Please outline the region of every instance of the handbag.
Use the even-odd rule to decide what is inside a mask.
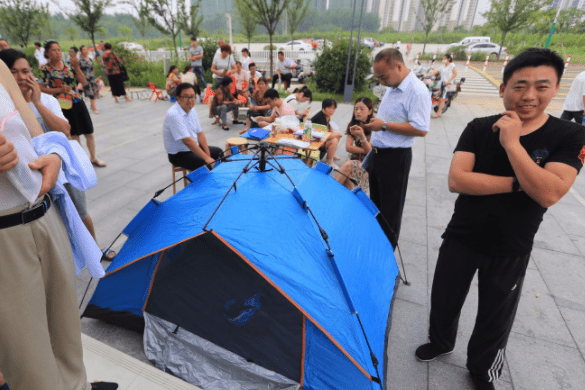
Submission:
[[[123,81],[129,81],[129,76],[126,69],[124,65],[120,64],[119,65],[120,73],[122,76]]]

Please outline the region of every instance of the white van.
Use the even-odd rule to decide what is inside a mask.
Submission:
[[[490,37],[466,37],[459,42],[453,43],[448,46],[448,49],[450,49],[457,46],[468,46],[472,44],[481,43],[487,43],[491,42],[491,41]]]

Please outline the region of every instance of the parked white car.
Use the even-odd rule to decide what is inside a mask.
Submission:
[[[493,55],[497,57],[500,52],[500,45],[493,43],[477,43],[471,45],[467,47],[466,52],[469,53],[483,53]],[[505,55],[507,49],[505,46],[502,50],[502,54]]]
[[[135,42],[121,42],[118,44],[128,50],[137,51],[144,51],[144,47],[140,44]]]
[[[314,42],[317,42],[319,46],[317,47],[322,48],[325,43],[330,49],[332,46],[332,42],[329,40],[325,41],[324,39],[319,39]]]
[[[372,50],[375,48],[376,44],[375,45],[375,40],[372,38],[363,38],[362,40],[362,44],[368,47]]]
[[[311,45],[305,42],[296,40],[294,41],[290,41],[284,44],[279,45],[279,50],[284,50],[291,51],[289,50],[304,51],[312,51],[313,49]]]

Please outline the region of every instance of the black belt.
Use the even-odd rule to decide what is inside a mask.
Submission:
[[[50,196],[47,193],[44,197],[42,202],[31,207],[23,210],[16,213],[3,216],[0,216],[0,229],[8,228],[20,225],[26,225],[44,216],[49,209],[51,204]]]
[[[412,149],[410,148],[380,148],[372,147],[372,152],[376,154],[382,155],[386,154],[399,153]]]

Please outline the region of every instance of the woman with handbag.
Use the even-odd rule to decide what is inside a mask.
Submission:
[[[110,87],[116,103],[118,103],[118,97],[123,96],[127,102],[133,101],[126,94],[124,86],[124,81],[127,81],[127,75],[125,68],[122,63],[122,62],[118,56],[111,51],[112,47],[110,43],[104,43],[105,52],[102,56],[102,60],[106,70]],[[126,77],[123,77],[125,73]]]
[[[87,82],[87,81],[81,69],[79,61],[76,56],[71,56],[70,63],[62,60],[62,51],[57,41],[53,40],[47,40],[44,45],[45,51],[44,55],[49,61],[40,68],[44,75],[44,83],[40,86],[42,92],[52,95],[58,100],[63,114],[71,126],[70,133],[73,139],[80,142],[80,136],[84,134],[92,165],[99,167],[105,167],[106,163],[97,158],[93,124],[88,110],[79,92]]]

